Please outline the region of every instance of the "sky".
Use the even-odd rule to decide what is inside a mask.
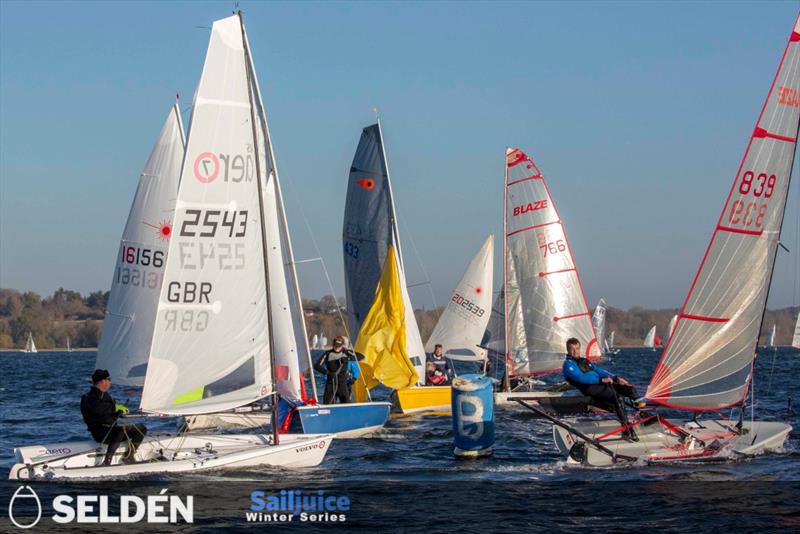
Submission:
[[[730,187],[800,7],[799,2],[266,2],[240,1],[268,115],[297,260],[323,257],[336,295],[343,295],[341,228],[348,172],[362,127],[374,122],[373,106],[380,109],[409,283],[414,307],[442,306],[489,232],[498,236],[494,278],[499,283],[505,146],[522,147],[542,169],[560,213],[591,305],[603,296],[612,307],[678,308],[686,295]],[[231,15],[235,2],[16,2],[0,1],[0,286],[49,294],[60,286],[85,292],[109,288],[116,252],[140,173],[176,93],[181,94],[185,123],[204,58],[211,21]],[[800,304],[800,181],[796,167],[781,240],[792,253],[779,252],[769,303],[770,309]],[[298,266],[303,297],[316,298],[331,292],[320,261]]]

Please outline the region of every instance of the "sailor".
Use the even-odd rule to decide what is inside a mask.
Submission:
[[[623,378],[593,364],[587,359],[581,356],[581,343],[575,338],[571,338],[566,342],[567,353],[563,368],[563,374],[567,382],[580,390],[583,395],[592,397],[592,404],[602,409],[615,412],[625,430],[621,433],[626,439],[637,440],[636,434],[630,426],[621,397],[629,398],[634,405],[638,407],[637,401],[638,395],[634,387]]]
[[[441,344],[435,344],[433,353],[428,355],[427,358],[426,369],[428,364],[432,363],[444,378],[444,382],[436,385],[449,385],[452,374],[451,369],[451,365],[447,358],[443,354],[443,348]]]
[[[117,404],[108,392],[111,386],[111,378],[108,370],[96,369],[92,375],[92,388],[81,397],[80,409],[84,420],[90,433],[95,441],[107,444],[107,450],[103,464],[107,466],[111,464],[115,452],[123,441],[128,441],[128,453],[122,458],[122,463],[136,463],[135,453],[145,436],[147,431],[146,426],[139,424],[118,424],[117,420],[119,416],[128,412],[128,408],[121,404]]]
[[[333,340],[332,348],[323,353],[313,366],[315,370],[326,375],[326,384],[324,393],[323,404],[332,404],[336,399],[340,403],[349,403],[351,394],[350,387],[352,383],[349,362],[358,359],[353,351],[345,348],[344,337],[336,336]]]
[[[438,386],[447,384],[448,380],[445,374],[440,370],[436,366],[433,362],[426,362],[426,375],[425,386]]]

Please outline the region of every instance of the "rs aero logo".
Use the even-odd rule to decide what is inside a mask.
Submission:
[[[42,514],[42,507],[40,499],[34,490],[30,486],[26,485],[18,488],[10,499],[8,513],[11,522],[17,527],[23,529],[28,529],[34,527],[41,520]],[[15,502],[18,506],[31,505],[31,500],[35,501],[37,513],[35,519],[29,522],[18,522],[14,515]],[[30,517],[25,517],[25,520],[30,520]]]
[[[252,182],[255,176],[255,161],[253,157],[252,145],[247,145],[246,154],[229,154],[221,153],[217,154],[209,151],[202,152],[196,156],[193,165],[193,175],[200,183],[207,184],[213,182],[221,177],[223,182]]]

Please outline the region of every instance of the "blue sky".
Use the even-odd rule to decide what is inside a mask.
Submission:
[[[308,222],[340,296],[342,292],[341,224],[348,170],[362,127],[373,121],[372,106],[380,107],[401,225],[409,284],[423,282],[429,274],[437,303],[443,303],[488,232],[501,236],[503,152],[507,145],[522,147],[542,168],[564,222],[592,306],[601,295],[613,306],[678,307],[684,299],[732,181],[798,11],[799,2],[618,3],[612,2],[242,2],[247,29],[267,108],[298,259],[317,257],[304,218]],[[48,293],[60,286],[86,291],[109,288],[115,254],[138,178],[175,93],[179,92],[188,106],[202,67],[210,23],[231,13],[235,2],[5,2],[0,3],[0,286]],[[800,185],[796,170],[782,239],[793,253],[780,252],[769,307],[797,305]],[[321,266],[311,263],[300,267],[302,290],[307,298],[329,293]],[[431,293],[425,285],[411,290],[415,307],[431,307]]]

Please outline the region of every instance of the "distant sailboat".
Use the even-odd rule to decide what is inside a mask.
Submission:
[[[775,345],[776,333],[776,324],[773,324],[773,327],[768,338],[767,347],[769,348],[773,348],[777,345]]]
[[[625,439],[618,420],[588,420],[575,423],[553,419],[555,443],[569,462],[602,467],[622,460],[652,463],[725,460],[736,460],[768,450],[781,449],[793,428],[781,422],[766,422],[744,417],[753,378],[756,350],[761,332],[788,194],[800,123],[800,107],[796,96],[800,93],[800,20],[798,16],[764,105],[750,136],[750,140],[699,268],[679,313],[675,328],[650,380],[644,399],[669,409],[686,411],[685,419],[666,418],[658,411],[644,411],[631,423],[639,440]],[[739,408],[739,422],[735,423],[725,416],[714,418],[726,408]]]
[[[792,347],[797,348],[795,349],[800,349],[800,311],[798,314],[795,326],[792,342]]]
[[[24,351],[26,353],[37,353],[38,351],[34,342],[32,335],[33,334],[29,332]]]
[[[644,341],[643,346],[655,350],[656,344],[656,327],[654,324],[651,328],[646,335]]]
[[[622,350],[615,347],[615,331],[612,331],[604,342],[605,352],[608,354],[616,355]]]
[[[312,349],[316,350],[319,349],[319,336],[316,334],[314,334],[311,339],[310,344]]]
[[[69,336],[67,336],[66,341],[66,352],[72,352],[72,349],[70,344],[70,340]]]
[[[433,353],[436,344],[442,344],[445,357],[453,360],[486,362],[486,351],[478,347],[490,316],[492,296],[493,262],[494,239],[491,234],[468,266],[466,271],[454,291],[425,346],[426,353]]]
[[[605,301],[601,298],[598,302],[592,316],[592,322],[598,342],[602,342],[601,350],[604,355],[610,353],[607,341],[605,337],[607,307]]]
[[[669,340],[672,336],[678,317],[676,313],[671,319],[668,326],[667,333],[667,343]]]

